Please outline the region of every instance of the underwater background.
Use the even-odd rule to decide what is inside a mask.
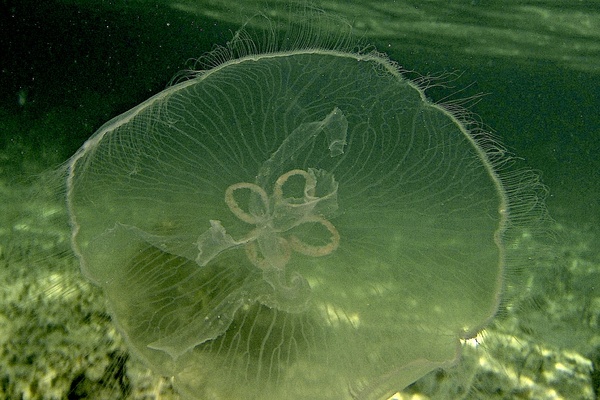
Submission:
[[[600,12],[593,1],[378,1],[315,1],[313,5],[349,20],[358,36],[397,62],[415,78],[430,76],[427,94],[433,101],[450,102],[468,99],[460,102],[515,155],[515,165],[537,170],[548,190],[543,196],[551,217],[542,228],[526,229],[511,244],[528,256],[517,276],[524,284],[511,297],[511,304],[477,340],[465,345],[463,362],[452,370],[435,372],[406,389],[398,398],[565,399],[596,399],[600,390],[600,139]],[[178,72],[195,67],[194,61],[218,44],[224,45],[249,17],[260,11],[275,19],[286,17],[285,1],[193,1],[26,1],[1,3],[0,21],[0,399],[111,398],[176,398],[168,379],[156,376],[129,356],[105,309],[102,294],[82,277],[69,248],[69,231],[64,206],[38,176],[65,161],[105,122],[165,88]]]

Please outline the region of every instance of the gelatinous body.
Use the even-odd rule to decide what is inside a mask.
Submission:
[[[482,145],[484,138],[472,136],[452,114],[426,100],[422,92],[381,55],[309,49],[238,58],[171,87],[101,127],[70,161],[67,185],[69,210],[73,228],[73,245],[86,276],[104,288],[114,320],[133,353],[158,373],[174,377],[175,385],[184,397],[215,399],[379,399],[392,394],[437,367],[448,365],[458,359],[458,340],[474,334],[490,320],[498,306],[504,262],[501,236],[505,223],[506,196]]]

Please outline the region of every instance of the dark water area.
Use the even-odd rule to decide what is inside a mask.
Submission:
[[[60,126],[49,126],[44,134],[25,129],[19,132],[20,140],[46,144],[54,148],[65,160],[105,121],[137,104],[166,87],[173,76],[182,69],[191,67],[188,62],[211,49],[212,45],[229,37],[229,31],[214,21],[203,21],[168,10],[163,4],[150,8],[125,6],[114,9],[88,7],[52,2],[42,4],[20,2],[8,5],[2,15],[2,26],[9,34],[2,37],[2,70],[1,81],[3,110],[27,124],[52,123],[57,122]],[[4,131],[2,141],[8,145],[15,142],[14,134]],[[48,117],[57,111],[61,114],[57,121],[47,121]]]
[[[9,118],[23,114],[22,123],[56,123],[60,128],[51,126],[40,136],[37,130],[21,129],[17,140],[12,133],[3,132],[2,143],[7,145],[18,140],[31,140],[33,144],[51,142],[53,146],[61,142],[61,156],[68,157],[102,123],[163,89],[177,72],[194,67],[193,60],[211,50],[215,44],[225,44],[239,25],[225,21],[215,20],[173,9],[166,4],[144,5],[133,3],[99,7],[92,4],[49,2],[10,2],[3,4],[2,71],[0,78],[3,111]],[[387,54],[404,68],[426,75],[452,74],[445,88],[432,88],[427,93],[434,101],[457,100],[484,94],[468,108],[482,120],[525,165],[540,171],[544,181],[550,188],[549,204],[560,206],[560,198],[569,197],[570,211],[576,219],[598,218],[599,213],[587,213],[600,206],[597,199],[600,164],[595,156],[600,148],[599,137],[600,117],[597,111],[600,100],[597,84],[598,71],[583,71],[570,68],[553,59],[530,59],[500,54],[463,54],[460,39],[446,38],[442,33],[426,36],[423,42],[414,37],[404,38],[363,36],[363,40]],[[61,113],[55,120],[43,120],[52,113]],[[502,45],[490,41],[489,48]],[[459,14],[450,16],[461,21]],[[455,51],[449,44],[455,40]],[[50,132],[58,134],[48,139]],[[449,17],[441,13],[440,19]]]

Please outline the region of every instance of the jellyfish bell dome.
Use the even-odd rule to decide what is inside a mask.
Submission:
[[[430,102],[418,86],[406,78],[396,64],[376,51],[357,51],[349,37],[318,35],[314,19],[279,42],[271,29],[266,46],[242,29],[226,47],[213,52],[211,67],[173,85],[101,127],[68,162],[67,201],[72,228],[72,244],[85,276],[100,286],[107,297],[112,317],[131,351],[157,373],[174,377],[175,386],[184,398],[211,399],[249,398],[384,399],[436,368],[450,365],[459,358],[459,340],[473,336],[491,320],[500,302],[504,263],[502,236],[506,223],[507,195],[489,155],[496,145],[485,134],[469,132],[464,123],[443,107]]]

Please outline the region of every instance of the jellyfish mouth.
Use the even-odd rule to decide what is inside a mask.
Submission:
[[[340,236],[335,226],[325,216],[337,208],[337,183],[331,174],[325,171],[309,168],[308,170],[294,169],[282,174],[274,183],[271,196],[261,187],[252,183],[242,182],[231,185],[225,190],[225,202],[232,213],[240,220],[256,227],[237,240],[227,233],[220,221],[210,220],[211,228],[200,236],[198,240],[199,253],[196,262],[203,267],[219,254],[231,248],[243,246],[248,259],[255,266],[265,271],[272,270],[283,270],[290,260],[294,252],[313,257],[319,257],[331,254],[339,247]],[[286,193],[285,187],[291,177],[303,180],[302,194],[296,198],[293,193]],[[236,196],[236,192],[246,190],[250,192],[250,200],[247,209],[241,206]],[[309,242],[298,233],[305,231],[319,232],[315,241]]]
[[[274,153],[260,166],[255,183],[240,182],[227,186],[223,199],[230,212],[239,220],[254,227],[237,239],[227,232],[220,220],[210,220],[211,227],[200,235],[196,243],[198,251],[195,261],[199,266],[205,266],[222,253],[243,246],[246,257],[253,266],[262,271],[262,283],[269,285],[257,290],[256,300],[267,306],[291,312],[305,312],[311,297],[311,288],[306,278],[295,269],[288,268],[294,252],[311,257],[320,257],[330,255],[338,249],[340,242],[340,234],[334,225],[328,220],[338,208],[337,198],[339,186],[332,173],[322,169],[308,168],[293,168],[293,155],[303,151],[310,146],[315,146],[319,138],[324,138],[330,157],[340,157],[344,155],[348,125],[346,115],[336,106],[323,119],[300,124],[283,141]]]

